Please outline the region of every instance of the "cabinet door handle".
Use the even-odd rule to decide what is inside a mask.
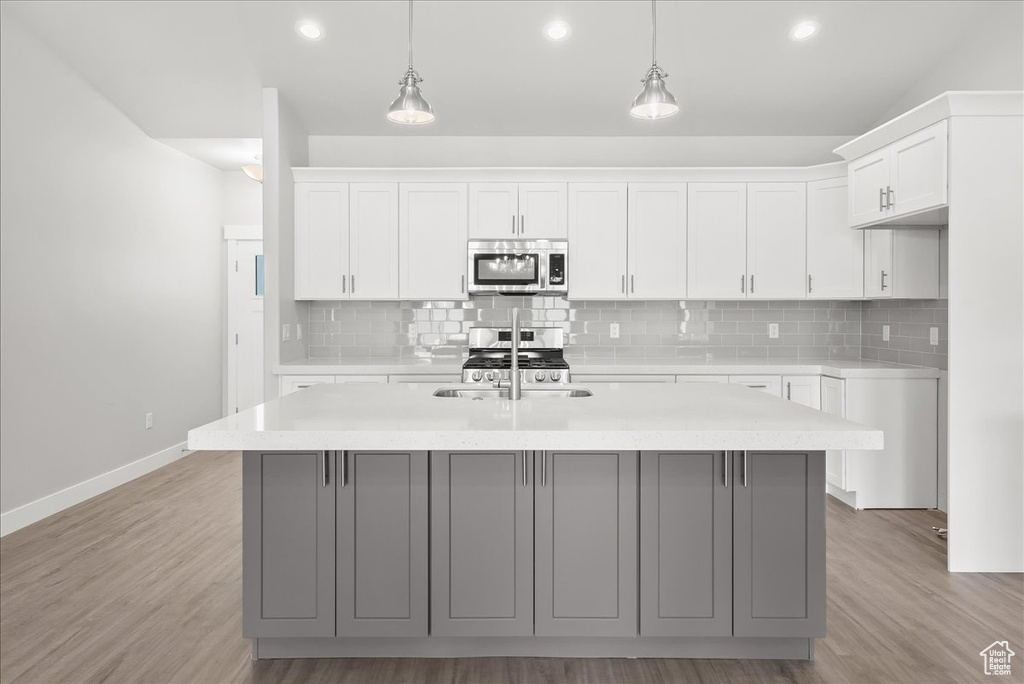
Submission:
[[[525,234],[525,215],[521,214],[520,216],[520,220],[519,229],[520,234]]]
[[[879,212],[883,212],[886,208],[885,201],[885,189],[879,187]]]
[[[751,294],[753,294],[755,290],[755,283],[754,276],[752,273],[751,278],[751,285],[750,290]]]
[[[742,455],[742,483],[744,487],[748,487],[748,463],[747,452],[743,450]]]
[[[887,289],[886,278],[888,274],[883,270],[881,272],[880,286],[883,291]]]
[[[747,386],[750,388],[763,389],[769,387],[765,384],[748,384]]]
[[[516,233],[516,215],[512,215],[511,219],[512,227],[512,234],[515,235]]]
[[[523,486],[526,487],[528,486],[527,457],[527,452],[523,450],[522,455],[523,479]]]
[[[342,278],[342,289],[343,293],[347,293],[346,287],[347,279],[345,275],[343,275]]]
[[[724,469],[723,479],[724,487],[728,490],[729,482],[729,463],[731,452],[725,451],[727,452],[723,452],[723,471]]]
[[[811,274],[808,274],[808,293],[809,295],[812,291],[812,278]]]
[[[328,487],[329,452],[328,451],[322,451],[322,487]]]
[[[341,474],[340,483],[343,488],[346,486],[348,478],[348,452],[344,450],[341,454]]]
[[[635,277],[634,275],[630,275],[630,283],[631,293],[635,293]]]
[[[546,463],[546,451],[541,451],[542,459],[541,482],[541,487],[546,487],[546,472],[547,468]]]
[[[786,392],[786,396],[787,400],[791,400],[791,382],[787,382],[786,385],[787,389]]]
[[[355,279],[354,274],[350,276],[351,281],[351,285],[350,290],[352,294],[355,294]]]
[[[626,276],[623,274],[621,278],[621,289],[623,294],[627,293],[626,292]]]
[[[460,293],[465,293],[465,275],[461,275],[463,276],[460,276]]]
[[[745,275],[741,275],[741,293],[745,293]]]
[[[893,208],[894,204],[893,196],[894,194],[891,187],[887,186],[887,192],[886,190],[887,200],[887,209]]]

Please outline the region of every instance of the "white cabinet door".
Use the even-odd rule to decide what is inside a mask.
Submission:
[[[725,384],[729,383],[729,376],[723,375],[676,375],[676,382],[680,384],[705,384],[709,383],[718,384]]]
[[[388,376],[388,384],[431,384],[435,383],[446,384],[460,383],[462,379],[461,373],[453,373],[449,374],[393,374]]]
[[[844,380],[823,376],[821,383],[820,409],[826,414],[841,418],[845,418],[845,401]],[[846,481],[845,452],[841,450],[828,450],[826,454],[826,479],[828,483],[845,490],[847,488]]]
[[[689,183],[688,187],[687,218],[687,296],[692,299],[741,298],[746,297],[746,183]]]
[[[472,183],[468,185],[469,199],[469,239],[498,239],[503,240],[514,239],[518,233],[519,207],[517,183]]]
[[[352,299],[379,299],[396,300],[399,295],[398,257],[399,237],[399,204],[397,183],[352,183],[350,187],[350,259],[349,294]]]
[[[519,215],[518,234],[521,239],[566,239],[568,234],[567,183],[524,183],[518,185],[518,197]]]
[[[311,375],[282,375],[280,378],[280,396],[284,396],[317,384],[335,384],[335,377],[332,375],[315,376]]]
[[[761,299],[794,299],[804,297],[806,269],[806,183],[752,183],[747,185],[747,270],[748,274],[747,297]]]
[[[333,377],[336,384],[353,383],[387,384],[388,380],[388,376],[384,375],[356,375],[347,374],[345,375],[337,375]]]
[[[622,299],[626,297],[627,190],[626,183],[571,183],[569,187],[569,234],[568,297],[572,299]]]
[[[628,187],[628,297],[639,299],[682,299],[686,297],[686,185],[682,183],[631,183]]]
[[[870,298],[887,298],[892,296],[892,229],[873,229],[864,231],[865,252],[864,269],[864,296]]]
[[[884,219],[889,215],[887,190],[890,185],[890,160],[889,147],[852,161],[848,167],[848,196],[849,200],[848,213],[848,226],[852,227],[870,224]]]
[[[783,396],[788,400],[816,409],[821,409],[821,376],[782,376]]]
[[[348,297],[347,283],[349,262],[349,189],[347,183],[296,183],[295,191],[295,300],[325,299],[343,299]]]
[[[947,204],[947,121],[944,120],[898,141],[890,146],[891,169],[890,174],[893,205],[890,215],[897,216],[911,214]]]
[[[769,375],[752,375],[742,376],[734,375],[729,377],[729,382],[735,384],[741,384],[777,397],[782,397],[782,385],[781,376]]]
[[[399,188],[400,202],[399,222],[400,246],[400,295],[402,299],[423,300],[458,300],[467,298],[466,278],[467,258],[467,185],[459,183],[402,183]]]
[[[571,377],[573,384],[616,383],[676,383],[675,376],[671,375],[640,375],[618,374],[577,374],[573,373]]]
[[[864,296],[864,231],[854,230],[848,227],[847,210],[847,178],[808,182],[807,187],[807,298],[836,299],[859,298]]]

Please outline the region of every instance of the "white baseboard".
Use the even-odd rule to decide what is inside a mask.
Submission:
[[[828,482],[826,488],[827,493],[848,506],[856,509],[856,493],[844,490]]]
[[[20,529],[142,476],[192,453],[186,449],[186,442],[182,442],[168,448],[31,502],[0,515],[0,537]]]

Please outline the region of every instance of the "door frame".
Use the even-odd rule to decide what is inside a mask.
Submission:
[[[236,308],[235,297],[238,286],[234,264],[238,257],[239,241],[263,241],[263,225],[248,225],[223,225],[223,237],[226,246],[225,275],[225,288],[226,298],[222,329],[223,350],[222,397],[222,415],[226,417],[230,412],[229,407],[235,406],[236,394],[236,376],[237,348],[233,341],[233,330],[237,329],[238,312]]]

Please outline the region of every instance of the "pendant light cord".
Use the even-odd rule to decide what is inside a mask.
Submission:
[[[652,0],[652,64],[656,67],[656,46],[657,36],[656,29],[657,25],[656,14],[656,0]]]
[[[412,46],[413,30],[413,0],[409,0],[409,28],[408,26],[409,34],[408,38],[409,48],[409,69],[412,70],[413,66],[413,50]]]

